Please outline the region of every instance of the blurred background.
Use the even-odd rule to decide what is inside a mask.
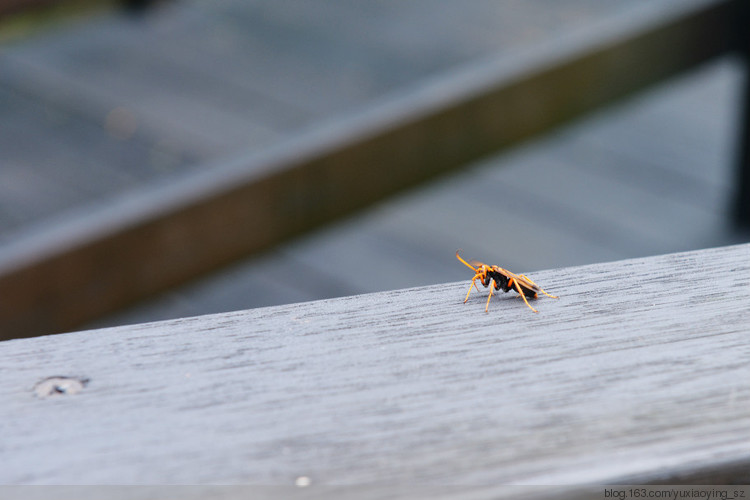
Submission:
[[[321,129],[345,129],[349,119],[389,109],[443,80],[506,60],[522,66],[541,48],[575,43],[596,27],[642,22],[686,2],[642,0],[494,0],[381,0],[179,0],[156,2],[6,1],[0,3],[0,266],[6,324],[14,326],[13,308],[30,307],[35,322],[23,335],[143,322],[470,279],[470,272],[454,258],[454,252],[533,276],[534,271],[746,242],[748,236],[732,226],[730,212],[745,72],[743,62],[734,56],[719,57],[494,155],[488,155],[405,190],[389,193],[373,204],[303,228],[241,258],[223,259],[210,269],[166,288],[63,321],[49,304],[56,296],[44,288],[51,280],[63,296],[82,285],[65,283],[66,270],[47,272],[46,262],[102,230],[97,214],[122,207],[132,218],[162,188],[211,182],[268,151],[282,151],[300,137],[325,137]],[[14,290],[41,288],[33,300],[13,303]],[[151,257],[121,241],[122,254],[146,261]],[[14,281],[14,270],[33,265],[41,270]],[[378,176],[391,177],[386,150]],[[91,263],[94,269],[116,265],[103,258]],[[243,220],[234,218],[225,230],[232,232]],[[100,292],[119,285],[103,281]]]

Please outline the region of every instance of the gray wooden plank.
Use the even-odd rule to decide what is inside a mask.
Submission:
[[[644,165],[653,174],[654,188],[668,196],[674,194],[693,198],[693,203],[708,203],[715,208],[717,200],[711,198],[709,190],[730,188],[734,179],[732,168],[736,153],[737,132],[736,127],[739,119],[741,88],[744,77],[743,63],[735,57],[729,57],[697,67],[690,75],[636,96],[620,106],[622,119],[615,121],[602,116],[584,135],[576,132],[575,126],[571,130],[577,137],[576,146],[588,144],[602,151],[630,158],[636,163]],[[669,182],[680,187],[672,193],[663,185]],[[620,174],[618,178],[624,180],[639,178]],[[640,110],[636,113],[625,110],[625,106]],[[599,168],[606,168],[606,161]]]
[[[573,31],[587,25],[649,9],[649,3],[642,0],[625,4],[606,4],[585,0],[552,5],[544,2],[412,2],[408,4],[356,1],[303,2],[293,0],[268,3],[229,2],[208,9],[200,2],[193,2],[189,25],[183,30],[185,42],[176,45],[173,36],[159,40],[161,49],[173,59],[209,68],[233,80],[250,74],[251,80],[244,83],[269,96],[320,113],[350,109],[424,78],[448,71],[477,58],[512,53],[520,48],[529,48],[557,34]],[[210,43],[217,37],[220,43]]]
[[[505,194],[496,182],[487,189],[477,188],[483,173],[468,171],[461,177],[448,179],[441,183],[389,202],[388,206],[333,230],[324,232],[316,238],[308,238],[283,247],[282,252],[292,257],[292,262],[300,262],[331,273],[339,269],[355,269],[360,265],[373,270],[361,279],[352,274],[351,281],[368,287],[368,291],[423,285],[462,278],[465,270],[450,257],[458,247],[473,257],[498,260],[503,266],[520,271],[542,267],[553,267],[558,263],[577,264],[626,257],[624,248],[614,248],[605,241],[597,243],[593,238],[583,238],[565,225],[557,223],[546,211],[536,212],[541,218],[529,214],[528,205],[537,201]],[[513,168],[514,159],[507,157],[500,168]]]
[[[734,471],[727,481],[746,481],[750,454],[750,373],[746,326],[750,319],[750,244],[532,273],[532,278],[561,299],[540,298],[535,304],[541,313],[533,315],[515,295],[496,298],[485,315],[483,293],[462,304],[469,281],[133,326],[1,342],[3,384],[0,388],[4,467],[0,468],[0,484],[208,484],[225,483],[292,485],[301,476],[318,485],[454,485],[454,497],[466,490],[480,498],[498,497],[501,484],[597,484],[687,477],[707,471]],[[43,399],[33,396],[34,384],[56,374],[89,379],[79,394]]]
[[[277,134],[270,119],[265,123],[255,117],[267,107],[262,98],[252,98],[235,89],[227,89],[219,77],[207,82],[186,70],[170,67],[170,63],[142,55],[137,57],[127,50],[115,50],[112,46],[94,43],[86,37],[81,37],[82,47],[67,42],[60,45],[69,51],[58,57],[68,71],[62,71],[27,56],[20,50],[6,52],[0,62],[13,67],[15,79],[10,83],[21,88],[32,88],[40,100],[57,95],[64,88],[67,106],[87,110],[97,108],[103,110],[91,119],[98,125],[107,113],[116,107],[125,108],[137,118],[139,126],[179,143],[192,144],[192,147],[215,155],[236,149],[239,146],[259,146],[273,140]],[[277,106],[264,114],[280,116],[284,113]],[[227,96],[245,96],[245,99],[231,99]],[[56,60],[55,52],[44,56]],[[71,53],[83,60],[76,60]],[[141,48],[147,54],[148,47]]]
[[[340,271],[347,261],[341,261],[337,270],[315,265],[311,262],[297,259],[284,249],[268,254],[261,255],[225,269],[219,270],[207,277],[170,291],[87,324],[87,328],[94,328],[156,321],[168,319],[284,304],[363,293],[382,289],[383,283],[375,280],[376,287],[367,279],[352,281],[350,274]],[[331,259],[338,256],[329,254],[323,257]],[[394,269],[387,269],[390,274]]]
[[[711,228],[724,221],[717,212],[707,212],[693,206],[673,202],[668,198],[595,174],[573,169],[555,168],[555,161],[550,165],[543,164],[550,158],[537,157],[533,164],[527,164],[532,173],[544,174],[534,176],[535,182],[529,184],[525,175],[515,176],[517,169],[487,180],[486,185],[493,186],[494,191],[514,193],[511,200],[519,204],[527,200],[534,205],[536,210],[551,212],[544,218],[548,224],[558,224],[583,238],[589,238],[603,245],[609,243],[613,248],[622,247],[627,253],[645,249],[657,250],[651,253],[663,253],[676,242],[683,241],[688,244],[687,237],[696,234],[699,228]],[[591,161],[598,163],[604,158],[596,155]],[[477,191],[487,197],[491,189]],[[606,158],[610,163],[617,160],[611,155]],[[529,209],[525,211],[531,216],[534,209]],[[566,189],[554,189],[558,186],[566,186]],[[603,207],[599,212],[594,207]]]
[[[499,4],[483,2],[461,3],[444,2],[439,9],[425,5],[368,8],[368,3],[340,2],[322,5],[299,2],[214,5],[182,2],[167,9],[150,12],[145,23],[118,17],[105,18],[10,48],[8,56],[45,70],[48,76],[73,81],[88,92],[106,93],[110,99],[128,106],[135,113],[166,128],[187,129],[191,134],[227,147],[244,143],[243,129],[249,128],[278,130],[326,113],[359,107],[377,97],[482,57],[512,54],[520,48],[528,49],[560,37],[562,42],[584,27],[623,18],[659,16],[670,8],[668,3],[655,6],[643,1],[614,4],[582,0],[552,8],[544,2]]]
[[[113,486],[0,486],[0,493],[6,498],[14,500],[39,500],[43,498],[54,498],[60,500],[85,500],[105,497],[119,499],[183,498],[188,500],[214,498],[225,500],[238,500],[249,498],[261,500],[292,499],[320,500],[330,498],[349,498],[361,500],[386,500],[392,498],[427,499],[443,500],[453,498],[461,498],[466,500],[520,498],[531,500],[596,500],[613,496],[626,495],[631,492],[654,497],[710,497],[722,495],[730,498],[747,496],[750,491],[748,485],[705,485],[701,483],[660,485],[588,485],[584,486],[484,485],[471,487],[450,485],[385,485],[381,484],[321,486],[307,484],[309,478],[300,477],[298,482],[302,485],[176,485],[142,486],[123,485]]]
[[[2,85],[25,100],[33,100],[37,102],[31,108],[42,106],[53,121],[70,116],[83,123],[81,128],[105,128],[107,115],[117,108],[126,108],[136,119],[136,131],[142,135],[154,137],[154,142],[162,141],[168,143],[176,144],[176,148],[187,151],[193,156],[205,158],[211,154],[216,154],[216,144],[186,127],[167,117],[154,117],[147,108],[131,107],[129,103],[94,85],[82,85],[73,78],[50,70],[42,65],[37,65],[22,57],[14,57],[10,51],[6,50],[0,56],[0,64]],[[56,140],[55,129],[50,132],[48,120],[38,120],[36,134]],[[100,135],[90,134],[89,140],[94,148],[101,139]],[[75,165],[61,164],[60,168],[75,168]],[[66,147],[78,146],[78,142],[74,141]],[[116,157],[107,159],[113,163],[117,161]],[[137,163],[131,169],[138,170]]]
[[[8,74],[3,72],[5,81],[0,86],[0,104],[4,118],[0,126],[0,146],[4,163],[0,171],[0,190],[5,193],[0,198],[0,240],[11,238],[13,234],[55,214],[80,207],[83,199],[93,203],[109,194],[120,193],[141,185],[145,178],[155,182],[171,173],[173,169],[180,167],[187,171],[196,161],[195,150],[184,144],[176,144],[135,127],[125,135],[117,136],[114,130],[106,130],[107,110],[94,117],[85,115],[65,104],[65,97],[43,99],[27,90],[7,87]],[[0,67],[7,69],[6,65],[0,63]]]

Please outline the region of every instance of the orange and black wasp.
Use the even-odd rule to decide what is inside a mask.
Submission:
[[[490,293],[487,300],[485,312],[488,312],[489,302],[494,293],[494,290],[501,290],[506,293],[512,289],[517,291],[528,307],[537,314],[538,311],[529,304],[527,298],[537,299],[539,292],[549,297],[557,299],[558,297],[549,294],[530,279],[523,274],[517,275],[509,271],[498,266],[492,266],[476,261],[466,262],[459,254],[458,250],[455,255],[463,264],[472,269],[475,273],[465,299],[464,304],[468,301],[472,286],[480,292],[476,284],[476,280],[480,280],[483,285],[490,288]]]

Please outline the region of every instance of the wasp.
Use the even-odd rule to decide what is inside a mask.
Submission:
[[[527,298],[537,299],[538,293],[542,293],[548,297],[557,299],[558,297],[549,294],[530,279],[523,274],[517,275],[509,271],[498,266],[492,266],[476,261],[466,262],[459,254],[458,250],[455,255],[463,264],[472,269],[475,273],[465,299],[464,304],[468,301],[469,296],[473,286],[479,293],[479,289],[476,284],[476,280],[480,280],[484,287],[489,287],[490,291],[486,305],[485,312],[488,312],[489,302],[494,293],[494,290],[501,290],[506,293],[512,289],[517,291],[526,304],[533,312],[538,313],[538,311],[529,304]]]

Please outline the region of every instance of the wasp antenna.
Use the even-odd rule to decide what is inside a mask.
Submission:
[[[459,255],[460,249],[456,251],[456,256],[462,263],[476,272],[477,270],[478,269],[471,265],[467,262]]]

